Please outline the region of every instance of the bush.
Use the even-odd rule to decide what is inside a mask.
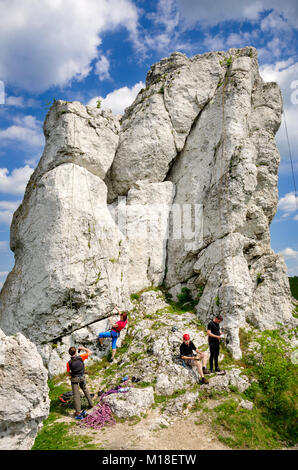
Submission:
[[[250,356],[249,361],[252,365],[259,384],[254,384],[246,391],[246,395],[254,399],[256,404],[262,412],[263,417],[273,430],[277,432],[281,439],[285,439],[290,444],[294,444],[297,440],[298,436],[297,429],[297,411],[295,405],[295,390],[297,386],[297,371],[295,365],[291,363],[289,356],[286,351],[286,345],[284,341],[280,336],[277,330],[263,332],[261,337],[256,340],[259,344],[260,348],[257,357]]]
[[[241,334],[241,344],[244,351],[244,358],[241,363],[246,369],[245,373],[250,375],[251,379],[256,379],[251,385],[241,396],[253,402],[254,406],[252,410],[241,409],[234,400],[229,400],[213,410],[216,414],[214,423],[219,426],[220,440],[224,442],[231,447],[241,449],[275,449],[293,445],[297,443],[297,408],[295,400],[297,387],[297,366],[291,363],[291,349],[280,334],[280,330],[264,331],[256,338],[249,333],[245,333],[242,329]],[[249,351],[248,346],[252,340],[258,344],[254,352]]]
[[[177,295],[178,301],[179,306],[183,308],[184,306],[187,310],[187,308],[193,308],[194,304],[194,301],[193,301],[190,289],[184,287],[181,289],[181,293]]]
[[[183,310],[187,311],[188,310],[193,310],[198,303],[203,293],[204,288],[201,285],[198,289],[197,297],[194,299],[189,288],[185,287],[181,288],[181,293],[177,295],[178,300],[177,305],[177,307],[182,309]]]
[[[292,296],[297,300],[298,300],[298,277],[296,276],[292,277],[289,277],[289,282]]]

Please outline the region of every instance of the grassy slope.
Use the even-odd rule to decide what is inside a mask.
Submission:
[[[244,367],[246,374],[257,380],[243,395],[231,386],[230,392],[212,392],[208,394],[202,389],[197,388],[198,398],[196,405],[192,408],[193,413],[200,413],[200,419],[210,423],[221,441],[235,449],[276,449],[297,442],[297,404],[296,400],[297,380],[297,366],[291,363],[289,348],[284,338],[290,335],[294,336],[295,332],[285,332],[282,328],[278,331],[261,333],[241,331],[241,345],[244,358],[240,361],[235,361],[227,350],[222,348],[224,358],[220,365],[227,367],[232,365]],[[93,431],[86,431],[83,437],[76,435],[73,431],[77,425],[73,422],[63,422],[63,417],[70,416],[70,410],[62,407],[58,399],[59,395],[70,388],[65,374],[50,381],[50,389],[51,409],[49,415],[36,439],[33,450],[57,449],[62,450],[93,449],[92,438]],[[86,368],[89,381],[93,380],[100,384],[104,390],[109,388],[109,383],[117,377],[118,368],[117,364],[111,364],[105,358]],[[119,358],[127,356],[134,339],[133,334],[127,334],[121,348],[116,352]],[[172,313],[182,315],[186,311],[182,303],[175,304],[171,300],[167,315]],[[251,355],[249,348],[252,341],[257,341],[263,355],[261,368],[259,362],[259,355]],[[152,321],[152,329],[158,328],[157,324],[162,323],[162,312],[146,316]],[[156,396],[155,407],[161,408],[176,397],[168,397]],[[243,409],[238,406],[239,399],[247,399],[253,402],[254,406],[252,410]],[[216,408],[209,409],[207,405],[210,398],[218,400],[220,404]],[[154,386],[154,383],[138,383],[138,387]],[[135,294],[134,299],[137,305],[139,298],[139,294]],[[187,295],[183,295],[181,300],[188,301]],[[131,359],[135,367],[135,357]],[[185,392],[181,390],[176,396]],[[135,326],[138,321],[134,320]]]

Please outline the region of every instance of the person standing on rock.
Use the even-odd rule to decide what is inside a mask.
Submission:
[[[80,350],[85,351],[85,354],[80,355],[76,355],[77,349],[73,346],[69,348],[69,352],[71,359],[67,363],[67,373],[71,378],[71,382],[74,402],[75,410],[75,418],[78,420],[83,419],[86,415],[85,411],[81,412],[80,391],[79,386],[87,399],[88,403],[91,409],[93,406],[92,399],[88,389],[86,385],[85,374],[85,369],[84,362],[92,353],[90,350],[80,345],[77,352],[80,352]]]
[[[115,357],[117,345],[117,340],[120,335],[121,330],[124,329],[127,324],[127,314],[128,313],[124,312],[121,313],[117,306],[116,308],[120,316],[120,320],[116,323],[111,320],[110,318],[108,319],[110,323],[111,328],[109,331],[100,333],[98,337],[100,344],[99,348],[102,349],[102,346],[105,338],[112,338],[112,356],[109,362],[113,362]]]
[[[207,359],[208,356],[206,352],[201,352],[195,347],[194,343],[190,340],[190,336],[188,334],[184,334],[183,338],[183,342],[180,346],[180,358],[188,365],[192,367],[196,367],[201,378],[201,384],[208,384],[208,380],[205,378],[204,374],[208,374],[210,372],[206,369]],[[194,354],[194,350],[199,357],[197,359]]]
[[[215,367],[215,372],[223,372],[218,366],[218,361],[220,346],[220,341],[223,337],[220,331],[220,324],[223,320],[223,318],[219,313],[215,318],[208,323],[207,331],[210,354],[209,361],[210,368],[210,372],[213,372],[213,362]]]

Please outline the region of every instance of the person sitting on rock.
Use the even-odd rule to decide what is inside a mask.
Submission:
[[[120,335],[121,330],[127,325],[127,314],[128,313],[124,312],[121,313],[117,306],[116,308],[120,316],[120,320],[115,323],[109,318],[109,323],[110,321],[111,328],[109,331],[105,332],[101,332],[98,336],[98,337],[100,344],[100,349],[102,349],[102,346],[105,338],[112,338],[112,356],[109,362],[113,362],[115,357],[117,345],[117,340]]]
[[[84,362],[92,353],[90,350],[80,345],[77,352],[80,352],[80,350],[85,351],[85,354],[80,355],[76,355],[77,349],[73,346],[69,348],[69,352],[71,359],[67,363],[67,373],[71,378],[71,383],[73,395],[75,410],[75,418],[78,420],[83,419],[86,415],[85,411],[81,412],[81,406],[79,386],[81,388],[87,400],[91,409],[93,406],[92,399],[88,389],[86,385],[85,374],[85,367]]]
[[[220,324],[223,320],[223,318],[219,313],[215,318],[208,323],[207,331],[210,353],[209,363],[210,367],[210,372],[213,372],[213,361],[215,368],[215,372],[221,372],[222,374],[226,373],[218,367],[218,361],[220,346],[220,341],[223,337],[220,331]]]
[[[208,380],[205,378],[205,374],[208,374],[209,372],[206,368],[207,361],[208,357],[207,352],[202,352],[197,349],[194,344],[190,339],[189,334],[183,334],[183,342],[180,346],[180,358],[188,365],[192,367],[196,367],[201,378],[200,383],[204,384],[208,384]],[[194,351],[197,353],[198,357],[195,357]]]

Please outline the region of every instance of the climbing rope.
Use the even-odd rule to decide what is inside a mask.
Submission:
[[[225,94],[226,88],[228,81],[228,76],[229,70],[227,70],[223,86],[222,87],[222,148],[220,166],[220,174],[219,197],[219,204],[220,224],[223,229],[224,223],[224,208],[222,203],[222,199],[223,189],[225,185],[226,191],[229,191],[229,187],[226,183],[225,160],[225,144],[226,138],[225,115]],[[223,237],[222,233],[221,246],[221,250],[222,272],[222,277],[224,274],[224,258]],[[218,295],[218,301],[220,305],[221,301],[223,305],[225,305],[222,299]],[[223,279],[218,289],[223,285]],[[227,197],[227,202],[228,204],[229,197]],[[223,289],[223,293],[225,292]]]
[[[73,303],[72,270],[72,250],[71,246],[73,238],[73,222],[74,200],[74,190],[75,168],[75,163],[72,163],[71,186],[71,197],[70,206],[69,225],[68,229],[69,251],[68,255],[69,261],[69,303],[70,309],[72,309]],[[88,192],[90,207],[91,205],[91,211],[94,223],[94,229],[95,237],[97,241],[98,253],[99,254],[104,251],[100,245],[100,240],[96,232],[96,223],[95,212],[94,207],[92,201],[90,188],[88,182],[88,178],[87,171],[85,167],[84,167],[85,178]],[[111,301],[111,307],[113,306],[112,310],[107,313],[111,313],[114,309],[114,305],[112,303],[112,296],[111,283],[109,275],[108,270],[105,263],[105,258],[103,257],[105,271],[106,271],[108,291],[108,297]],[[76,120],[74,117],[73,135],[74,147],[76,142],[76,135],[77,131],[76,126]],[[96,258],[94,255],[94,263],[95,273],[97,272],[96,265]],[[97,275],[99,278],[100,274]]]
[[[292,177],[293,179],[294,193],[296,208],[298,211],[298,202],[296,186],[295,177],[294,171],[292,154],[289,139],[287,126],[286,119],[285,110],[283,110],[284,121],[285,127],[286,136],[288,147],[289,154],[291,166]]]
[[[72,278],[71,261],[72,255],[71,246],[73,235],[72,231],[73,221],[73,215],[74,187],[74,180],[75,164],[72,164],[72,169],[71,182],[72,180],[71,188],[71,192],[70,213],[70,221],[68,230],[69,248],[69,301],[70,309],[72,309]]]
[[[218,209],[220,226],[223,226],[222,219],[222,204],[223,180],[223,176],[224,154],[224,147],[226,135],[225,128],[225,89],[227,82],[226,75],[222,87],[222,91],[221,95],[222,99],[222,120],[221,143],[221,157],[219,160],[218,191],[217,193]],[[215,300],[211,295],[207,313],[207,319],[213,317],[214,305]],[[223,245],[221,244],[220,254],[223,266]],[[214,166],[215,170],[217,167],[216,162]]]
[[[99,254],[103,252],[103,248],[101,244],[100,238],[97,233],[96,223],[95,212],[94,207],[92,202],[91,193],[88,181],[88,177],[86,168],[84,166],[84,170],[86,183],[91,210],[91,214],[94,221],[94,234],[96,239],[96,243],[98,248],[98,252]],[[111,283],[109,275],[108,269],[105,262],[105,258],[103,256],[103,262],[107,278],[109,297],[111,299],[111,303],[113,304],[112,300],[113,296],[112,297]],[[94,261],[95,271],[96,273],[96,261],[94,257]]]
[[[130,387],[122,388],[124,386],[120,385],[100,395],[100,402],[96,406],[92,412],[90,413],[81,421],[80,425],[84,427],[89,427],[97,430],[101,428],[106,425],[114,425],[115,423],[110,406],[102,400],[107,396],[111,394],[118,393],[125,393],[129,391]]]
[[[228,184],[229,176],[229,171],[225,169],[226,164],[225,159],[225,151],[226,133],[225,120],[226,122],[225,113],[225,95],[229,77],[229,69],[228,69],[225,76],[224,82],[222,86],[222,121],[221,152],[221,156],[219,168],[219,181],[218,202],[220,226],[224,228],[225,217],[224,214],[223,193],[225,188],[226,196],[226,213],[231,213],[229,206],[230,196],[229,198],[230,185]],[[217,300],[213,299],[212,312],[214,308],[214,301],[218,302],[217,305],[224,309],[224,316],[226,317],[228,310],[228,306],[225,302],[227,298],[226,288],[224,288],[221,296],[217,295]],[[224,247],[223,240],[226,234],[222,233],[221,238],[220,254],[222,270],[222,277],[224,277],[224,271],[225,269],[224,260],[227,256],[224,252]],[[224,342],[227,346],[228,342],[226,328],[224,326],[220,328],[225,335]],[[233,256],[231,256],[232,269],[233,273],[235,272],[234,265],[235,261]],[[222,281],[218,288],[218,292],[225,282],[223,278]],[[230,164],[231,166],[231,159]]]

